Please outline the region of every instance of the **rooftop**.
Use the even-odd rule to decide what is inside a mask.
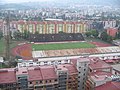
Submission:
[[[98,81],[103,81],[108,77],[112,75],[112,73],[100,71],[98,72],[94,72],[90,74],[91,79],[95,82]]]
[[[41,72],[43,79],[43,80],[52,79],[56,79],[57,77],[57,73],[56,75],[55,68],[52,66],[44,66],[40,67]]]
[[[76,74],[78,73],[77,68],[72,64],[66,64],[62,65],[58,65],[58,68],[66,68],[68,71],[69,75]]]
[[[38,67],[31,69],[28,70],[29,77],[29,81],[40,80],[42,80],[42,75],[40,71],[40,68]]]
[[[89,62],[91,60],[87,58],[80,58],[76,61],[83,62]]]
[[[17,76],[22,75],[28,75],[28,73],[27,68],[21,67],[23,68],[16,68],[16,75],[19,75]]]
[[[92,70],[95,69],[99,69],[112,68],[110,65],[101,60],[97,59],[92,59],[94,60],[90,60],[90,65],[89,66]]]
[[[111,65],[113,68],[114,69],[118,71],[120,71],[120,64],[114,64],[116,65]]]
[[[120,82],[108,82],[104,84],[95,88],[95,90],[120,90]]]
[[[15,83],[16,81],[16,77],[15,73],[14,68],[9,68],[7,69],[0,69],[0,84],[3,83]]]

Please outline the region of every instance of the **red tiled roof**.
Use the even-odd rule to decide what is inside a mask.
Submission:
[[[104,75],[111,76],[113,74],[109,72],[100,71],[96,71],[98,72],[94,72],[90,73],[90,76],[94,76],[95,75],[99,76]]]
[[[93,72],[89,74],[89,78],[90,77],[92,81],[96,83],[96,87],[98,83],[99,82],[103,81],[103,83],[101,83],[102,86],[105,82],[104,81],[106,80],[106,77],[109,77],[113,74],[109,72],[100,71],[98,72]]]
[[[65,64],[63,65],[58,65],[58,68],[67,68],[68,70],[69,75],[71,75],[77,73],[78,73],[77,68],[72,64]]]
[[[46,22],[36,21],[35,20],[35,24],[44,24]]]
[[[97,61],[90,60],[90,65],[88,66],[92,69],[97,69],[108,68],[112,68],[110,65],[101,60],[95,60]]]
[[[39,66],[38,68],[35,68],[31,70],[28,70],[29,77],[29,81],[42,80],[42,75],[40,71],[40,70]]]
[[[55,21],[47,21],[47,24],[55,24]]]
[[[75,67],[77,63],[77,59],[72,59],[71,61],[73,65],[74,63]]]
[[[54,79],[58,78],[57,77],[57,73],[56,75],[55,68],[52,66],[41,66],[40,69],[41,69],[41,73],[43,78],[43,80]]]
[[[35,22],[33,21],[27,21],[27,24],[35,24]]]
[[[9,68],[11,69],[7,68],[9,69],[0,69],[0,84],[7,83],[15,83],[16,81],[16,77],[15,73],[14,68]]]
[[[107,83],[102,85],[95,88],[95,90],[120,90],[120,82],[109,82]]]
[[[105,60],[106,63],[114,63],[116,61],[114,60]]]
[[[57,21],[54,23],[59,24],[64,24],[64,21]]]

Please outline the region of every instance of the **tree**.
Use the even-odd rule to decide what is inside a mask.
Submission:
[[[40,33],[38,32],[37,30],[35,33],[36,35]]]
[[[107,38],[107,42],[111,43],[112,39],[112,36],[109,36],[108,34]]]
[[[88,37],[92,36],[91,35],[91,32],[87,32],[84,34]]]
[[[97,38],[99,34],[100,33],[96,30],[92,30],[91,33],[95,38]]]
[[[112,39],[113,40],[112,36],[108,35],[106,31],[104,31],[103,33],[102,31],[100,38],[104,41],[111,43]]]
[[[120,37],[120,32],[117,32],[115,36],[115,39],[119,39]]]
[[[96,30],[90,30],[90,31],[85,33],[87,37],[89,37],[94,36],[92,37],[97,38],[99,34],[100,33]]]
[[[120,30],[120,25],[118,28],[119,32]]]
[[[107,32],[103,31],[105,32],[102,32],[100,37],[102,40],[107,41],[107,36],[108,36]]]
[[[25,30],[23,34],[23,39],[28,39],[29,37],[30,32],[26,30]]]
[[[17,40],[20,40],[22,35],[19,31],[15,31],[13,34],[13,38]]]
[[[0,39],[3,38],[3,32],[0,31]]]

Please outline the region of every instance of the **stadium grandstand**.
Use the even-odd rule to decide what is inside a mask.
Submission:
[[[30,37],[30,42],[54,42],[67,41],[84,41],[84,38],[81,33],[59,33],[57,34],[31,34]]]

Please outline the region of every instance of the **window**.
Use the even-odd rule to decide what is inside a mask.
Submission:
[[[85,78],[82,79],[85,80]]]
[[[47,61],[45,61],[44,64],[47,65]]]
[[[34,63],[30,63],[28,64],[32,64]]]
[[[21,87],[19,87],[19,90],[21,90]]]
[[[46,80],[45,82],[47,83],[49,81]]]
[[[42,81],[39,82],[42,83]]]
[[[54,80],[57,81],[57,79]]]
[[[38,61],[37,64],[40,64]]]
[[[39,84],[38,80],[37,82],[36,80],[36,84]]]
[[[32,84],[32,82],[29,82],[29,84]]]

